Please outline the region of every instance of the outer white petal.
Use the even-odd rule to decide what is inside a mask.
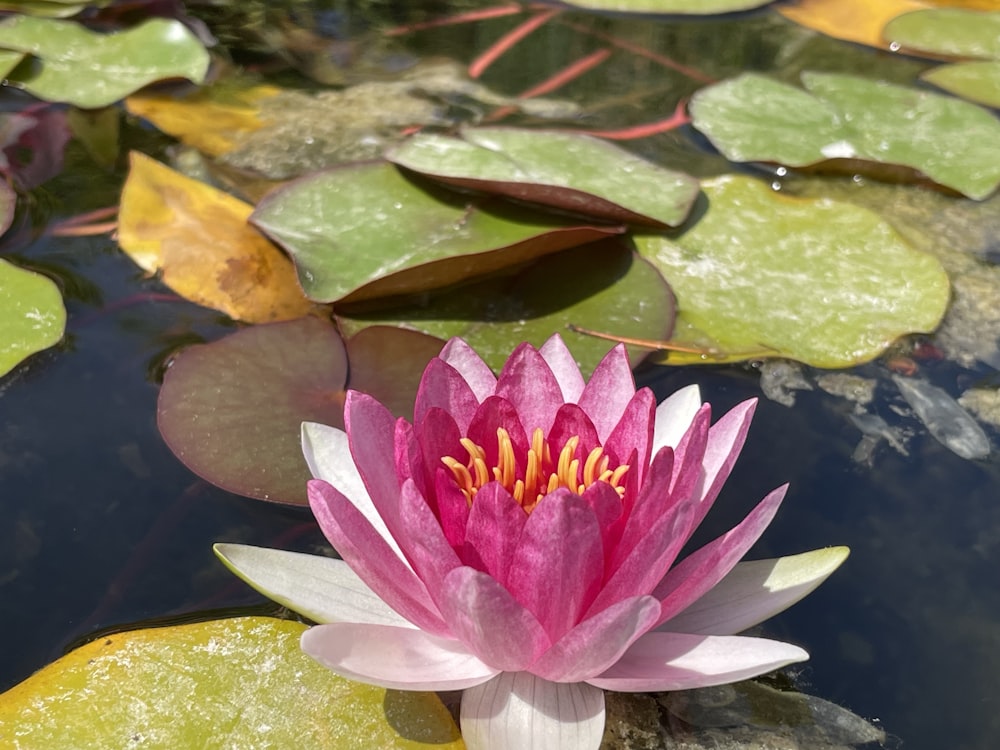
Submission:
[[[602,691],[584,683],[557,683],[548,681],[526,672],[503,672],[488,682],[464,691],[461,706],[461,727],[464,742],[469,750],[596,750],[601,744],[605,721],[604,696]]]
[[[808,594],[827,578],[847,557],[849,550],[845,547],[832,547],[780,558],[739,563],[733,570],[714,587],[687,608],[662,624],[656,630],[697,634],[732,635],[747,629],[784,610]]]
[[[301,428],[303,454],[313,477],[324,480],[341,492],[361,512],[407,567],[411,567],[377,511],[357,469],[350,451],[347,434],[343,430],[318,423],[303,422]]]
[[[654,434],[652,448],[652,456],[665,446],[676,448],[681,438],[690,426],[702,403],[698,386],[694,384],[678,390],[657,406],[655,417]]]
[[[345,621],[413,627],[408,621],[385,604],[350,568],[343,560],[299,553],[235,544],[214,544],[215,553],[229,569],[255,589],[273,600],[317,622]]]

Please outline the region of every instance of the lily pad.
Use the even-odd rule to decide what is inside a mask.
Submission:
[[[865,169],[878,176],[880,168],[896,166],[917,170],[933,181],[978,200],[987,197],[1000,183],[1000,121],[984,108],[946,96],[846,75],[805,73],[801,77],[808,92],[752,72],[703,89],[693,97],[690,109],[694,123],[729,160],[775,162],[793,167],[845,161],[854,169]]]
[[[151,19],[131,29],[113,34],[95,33],[74,22],[16,15],[0,23],[0,48],[29,54],[37,58],[36,64],[29,67],[21,66],[8,77],[9,81],[41,99],[70,103],[87,109],[110,105],[151,82],[182,77],[201,84],[208,69],[209,55],[197,38],[179,20]]]
[[[513,274],[497,277],[450,290],[421,296],[418,300],[389,309],[338,311],[338,322],[345,335],[353,335],[371,325],[395,325],[414,329],[444,339],[460,335],[474,347],[492,368],[499,371],[514,347],[525,340],[539,347],[553,332],[560,332],[584,371],[592,370],[611,346],[608,341],[566,329],[570,325],[639,338],[661,338],[669,336],[673,323],[673,296],[662,275],[618,240],[606,240],[545,257]],[[634,365],[646,356],[644,349],[630,351]]]
[[[76,649],[0,696],[0,738],[11,747],[52,748],[106,747],[209,748],[371,747],[416,750],[420,748],[464,748],[457,728],[446,708],[434,694],[393,691],[345,680],[313,661],[300,650],[299,641],[306,624],[266,617],[243,617],[110,634]]]
[[[773,0],[569,0],[564,4],[590,10],[608,11],[625,13],[709,15],[736,12],[768,5]]]
[[[443,287],[525,262],[530,259],[624,231],[616,226],[587,226],[516,207],[495,199],[474,199],[442,189],[416,185],[393,166],[381,161],[328,170],[296,181],[264,198],[251,217],[251,222],[286,248],[296,264],[302,287],[310,298],[322,302],[368,299]]]
[[[880,0],[876,3],[869,0],[797,0],[793,3],[779,3],[775,7],[778,13],[796,23],[834,38],[886,49],[890,47],[882,35],[883,28],[894,18],[904,13],[925,8],[926,4],[920,0]]]
[[[939,66],[922,74],[922,79],[962,98],[996,108],[1000,108],[1000,61],[978,61]]]
[[[768,354],[794,359],[819,367],[845,367],[873,359],[901,334],[934,331],[944,314],[949,298],[949,281],[937,259],[913,249],[875,213],[852,204],[786,197],[774,192],[762,182],[741,176],[725,176],[702,183],[709,200],[707,211],[693,227],[675,239],[649,235],[635,238],[640,253],[663,273],[676,293],[679,312],[674,340],[714,348],[719,360],[734,361]],[[706,361],[702,356],[671,352],[666,359],[672,363]]]
[[[223,311],[234,319],[256,323],[295,319],[308,314],[315,307],[304,295],[297,282],[293,265],[281,251],[246,222],[253,207],[215,188],[185,176],[138,152],[132,152],[130,171],[121,195],[118,233],[120,246],[146,273],[160,273],[164,283],[180,295],[196,303]]]
[[[66,314],[59,288],[50,279],[0,260],[0,376],[7,374],[18,364],[29,356],[52,346],[62,339],[65,327]]]
[[[503,196],[614,222],[637,223],[659,227],[676,226],[685,219],[699,190],[698,181],[685,174],[664,169],[600,139],[575,133],[509,128],[464,128],[458,137],[418,133],[386,156],[390,161],[448,184]]]
[[[909,52],[928,53],[952,57],[1000,60],[1000,12],[989,13],[957,8],[929,8],[900,15],[888,23],[883,31],[883,36],[890,44],[897,45]]]
[[[88,6],[104,7],[111,0],[106,0],[102,2],[82,3],[75,0],[18,0],[13,2],[0,2],[0,11],[18,13],[51,18],[66,18],[75,15]]]
[[[241,495],[287,504],[307,504],[306,483],[310,477],[300,446],[300,424],[306,420],[342,427],[347,363],[343,344],[332,324],[316,318],[249,327],[213,343],[194,346],[183,351],[166,371],[158,402],[158,426],[167,445],[187,467],[207,481]]]

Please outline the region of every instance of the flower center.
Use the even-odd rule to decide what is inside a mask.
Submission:
[[[621,482],[629,468],[627,464],[611,468],[610,458],[600,445],[592,449],[582,464],[575,456],[580,441],[579,436],[570,437],[560,449],[556,460],[551,459],[554,451],[540,428],[534,430],[526,458],[519,466],[510,436],[502,426],[497,430],[498,458],[495,466],[489,468],[485,450],[467,437],[460,440],[468,455],[468,460],[465,464],[450,456],[441,457],[442,462],[451,472],[470,505],[478,491],[490,481],[497,481],[510,493],[526,512],[530,513],[545,495],[561,487],[567,488],[581,496],[595,482],[604,482],[614,488],[621,498],[625,490]]]

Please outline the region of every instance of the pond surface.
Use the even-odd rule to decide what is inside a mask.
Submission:
[[[53,238],[44,230],[61,219],[116,203],[126,166],[101,171],[75,142],[70,142],[64,173],[32,192],[29,212],[5,239],[4,254],[60,281],[70,318],[64,343],[35,356],[0,381],[0,592],[3,602],[0,690],[14,684],[95,631],[153,618],[190,617],[207,610],[263,605],[263,600],[229,575],[210,551],[219,540],[317,552],[326,545],[306,510],[236,497],[195,478],[166,448],[155,426],[158,382],[170,353],[193,342],[220,339],[236,325],[222,314],[183,301],[140,271],[108,235]],[[854,403],[821,388],[823,372],[806,368],[799,373],[811,390],[783,391],[772,366],[760,364],[641,368],[637,378],[663,398],[678,387],[697,382],[718,415],[745,398],[762,397],[751,432],[737,468],[699,536],[706,540],[733,526],[768,490],[790,481],[789,498],[749,558],[778,556],[830,545],[848,545],[853,552],[842,568],[810,597],[762,626],[765,634],[804,645],[812,659],[792,670],[798,687],[877,722],[888,734],[887,746],[918,750],[970,750],[1000,747],[1000,485],[996,427],[985,426],[994,450],[986,460],[964,460],[932,437],[893,387],[887,358],[851,370],[875,389],[867,412],[883,418],[907,453],[865,436],[852,417]],[[570,15],[539,30],[482,76],[491,90],[513,97],[592,47],[576,25],[625,39],[716,79],[748,69],[775,71],[787,80],[805,67],[909,81],[923,63],[814,36],[766,12],[715,20],[629,20]],[[948,236],[951,268],[963,267],[993,295],[1000,222],[998,199],[975,203],[911,187],[892,187],[848,177],[787,177],[777,186],[789,193],[832,196],[874,206],[930,246]],[[666,118],[677,100],[703,85],[690,77],[620,50],[604,65],[558,93],[588,109],[594,129]],[[978,355],[997,343],[990,323],[949,320],[943,338],[923,337],[914,357],[920,376],[956,397],[972,385],[997,389],[996,362]],[[690,127],[624,143],[626,147],[655,162],[703,176],[734,170],[766,175],[729,165]],[[415,57],[443,55],[467,62],[523,19],[499,19],[396,38],[402,51]],[[120,155],[132,147],[162,158],[170,141],[131,118],[122,128]],[[790,406],[762,396],[762,385],[788,402]],[[10,92],[6,108],[19,108],[23,99]],[[316,85],[285,71],[283,81]],[[424,18],[447,11],[437,7],[416,13]]]

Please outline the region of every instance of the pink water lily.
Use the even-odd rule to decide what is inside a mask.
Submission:
[[[525,343],[512,354],[498,378],[465,342],[453,338],[426,369],[416,399],[413,424],[394,417],[368,394],[349,392],[345,408],[346,432],[312,423],[303,426],[304,453],[315,478],[309,485],[310,505],[321,527],[343,561],[222,544],[216,549],[231,568],[267,594],[321,623],[302,635],[304,651],[342,676],[392,689],[463,690],[460,727],[469,748],[598,748],[605,723],[603,690],[659,692],[738,681],[808,657],[799,646],[736,634],[785,608],[817,586],[847,556],[843,547],[746,564],[738,561],[767,527],[787,489],[772,490],[737,527],[677,562],[680,551],[713,504],[745,440],[755,402],[743,402],[712,425],[710,410],[692,386],[657,405],[649,389],[636,391],[624,347],[612,349],[586,383],[562,339],[555,335],[539,350]]]

